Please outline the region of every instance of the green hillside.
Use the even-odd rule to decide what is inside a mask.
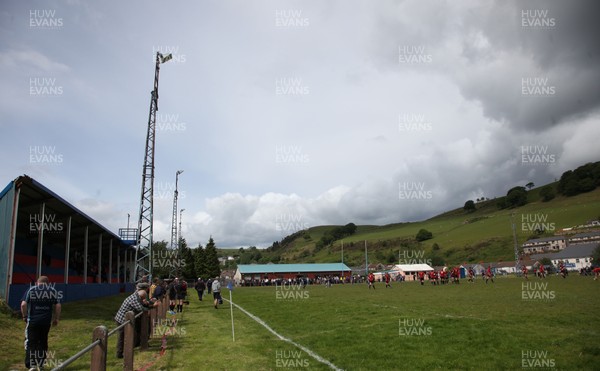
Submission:
[[[321,226],[310,228],[287,237],[278,245],[262,251],[258,262],[298,263],[329,262],[340,261],[343,242],[344,262],[350,266],[364,265],[364,254],[365,240],[368,247],[369,263],[394,263],[398,261],[399,252],[412,254],[412,252],[424,254],[424,258],[432,260],[433,264],[454,264],[468,262],[514,260],[514,246],[511,219],[513,212],[519,246],[530,237],[552,235],[563,228],[577,226],[600,217],[600,189],[570,197],[558,196],[547,202],[543,202],[540,192],[545,186],[527,191],[527,205],[508,209],[498,209],[497,204],[502,198],[476,203],[476,211],[466,212],[462,207],[439,215],[425,221],[394,224],[382,226],[360,225],[354,234],[319,249],[316,244],[326,232],[332,230],[336,226]],[[433,233],[433,238],[420,242],[415,241],[415,237],[420,229],[425,229]],[[536,233],[537,226],[545,229],[544,234]],[[556,191],[559,182],[548,185]]]

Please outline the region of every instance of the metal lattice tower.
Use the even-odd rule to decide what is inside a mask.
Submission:
[[[177,249],[179,245],[178,235],[177,222],[177,218],[178,206],[177,208],[178,200],[178,176],[184,171],[179,169],[176,173],[176,177],[173,202],[172,219],[171,237],[170,246],[171,249]]]
[[[153,232],[153,203],[155,138],[156,118],[156,111],[158,111],[158,87],[160,64],[164,63],[173,58],[171,54],[164,56],[159,52],[157,52],[156,59],[155,73],[153,90],[151,93],[151,99],[146,141],[142,180],[141,197],[136,244],[135,265],[134,277],[137,280],[144,275],[152,276],[152,254]]]
[[[180,212],[179,219],[179,223],[178,240],[178,245],[182,235],[181,230],[182,232],[182,214],[185,209],[181,209]]]

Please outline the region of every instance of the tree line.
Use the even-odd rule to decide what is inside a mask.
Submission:
[[[548,202],[556,197],[556,192],[564,196],[569,197],[595,190],[600,184],[600,161],[598,162],[588,163],[579,167],[574,170],[569,170],[563,173],[557,185],[546,185],[539,190],[539,194],[541,201]],[[525,205],[530,201],[528,191],[535,186],[533,182],[529,182],[524,186],[516,186],[512,188],[507,192],[506,196],[499,199],[496,204],[499,209],[504,209],[517,207]],[[462,208],[467,212],[472,212],[476,210],[476,203],[472,200],[467,200]]]
[[[167,241],[162,241],[153,243],[153,249],[152,253],[153,257],[153,276],[163,278],[182,277],[186,279],[196,279],[200,277],[204,279],[213,278],[221,275],[221,270],[215,243],[212,236],[204,248],[200,243],[197,248],[190,248],[184,238],[180,239],[178,249],[174,250],[167,248]]]

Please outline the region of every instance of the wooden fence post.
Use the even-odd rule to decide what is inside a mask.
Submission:
[[[162,301],[162,308],[160,316],[161,319],[164,320],[166,319],[166,315],[168,307],[168,301],[166,297],[167,296],[163,296]]]
[[[90,371],[106,371],[107,345],[107,337],[108,332],[106,326],[97,326],[93,332],[92,341],[100,340],[100,343],[93,348],[91,352],[91,360]]]
[[[155,332],[155,328],[158,324],[159,320],[159,316],[160,306],[161,302],[159,300],[158,305],[158,306],[150,310],[150,335],[148,336],[152,337],[153,336]]]
[[[140,328],[139,332],[140,340],[140,350],[144,350],[148,348],[149,328],[149,323],[150,317],[148,311],[143,311],[143,312],[140,318]]]
[[[129,371],[133,371],[133,364],[135,336],[135,316],[133,311],[128,311],[125,316],[125,320],[130,322],[125,325],[124,330],[124,353],[123,351],[124,359],[124,370]]]

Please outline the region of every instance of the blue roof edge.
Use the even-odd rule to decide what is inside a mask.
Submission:
[[[14,181],[10,181],[7,185],[0,193],[0,199],[2,199],[9,191],[11,189],[14,187]]]

